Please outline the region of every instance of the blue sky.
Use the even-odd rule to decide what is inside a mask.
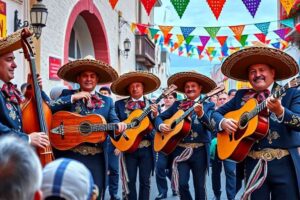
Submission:
[[[203,27],[212,26],[228,26],[246,24],[252,24],[256,23],[274,21],[278,20],[278,0],[262,0],[254,18],[251,15],[241,0],[227,0],[225,4],[218,20],[217,21],[205,0],[191,0],[186,10],[181,19],[179,17],[170,1],[171,0],[161,0],[163,5],[159,8],[155,8],[154,23],[158,25],[185,26],[199,26]],[[171,74],[175,73],[179,71],[194,70],[209,76],[211,67],[218,62],[217,61],[211,62],[207,60],[199,60],[171,54],[170,56],[171,62]],[[270,29],[276,29],[276,23],[271,23]],[[221,29],[219,33],[222,34],[226,34],[226,30]],[[251,32],[251,27],[246,27],[244,32],[247,31]],[[180,34],[179,30],[177,34]],[[199,34],[202,34],[200,30]],[[174,31],[176,31],[175,27]]]

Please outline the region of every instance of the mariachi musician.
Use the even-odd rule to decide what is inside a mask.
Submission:
[[[151,73],[145,72],[139,71],[141,72],[132,72],[126,73],[120,76],[111,86],[112,92],[118,95],[124,96],[128,96],[130,97],[117,101],[115,104],[117,114],[121,121],[126,120],[132,111],[139,109],[144,110],[150,106],[151,106],[151,111],[148,115],[150,121],[154,121],[154,119],[158,114],[158,108],[157,104],[152,104],[152,102],[143,95],[145,95],[154,91],[160,86],[160,79]],[[153,155],[152,144],[153,136],[150,131],[144,134],[137,148],[134,152],[124,152],[125,165],[127,169],[127,172],[129,181],[128,183],[129,193],[127,197],[130,200],[134,200],[138,199],[143,200],[149,200],[150,196],[150,179],[151,171],[153,168],[153,162],[154,164]],[[139,172],[139,181],[140,185],[138,198],[137,195],[136,188],[137,168]]]
[[[155,121],[155,127],[163,134],[167,134],[171,131],[171,127],[163,122],[163,121],[172,117],[180,109],[185,111],[194,105],[194,110],[188,117],[191,124],[191,129],[187,136],[180,142],[172,154],[176,158],[173,162],[180,157],[182,158],[181,162],[178,162],[179,184],[179,193],[181,198],[187,200],[193,199],[189,191],[189,183],[190,171],[192,171],[193,175],[195,194],[195,199],[206,199],[205,178],[209,165],[209,146],[211,138],[211,134],[209,129],[210,125],[209,117],[214,108],[214,104],[206,102],[199,104],[195,103],[201,98],[201,93],[205,94],[216,87],[215,82],[209,78],[199,73],[193,72],[180,72],[171,76],[168,80],[168,85],[175,84],[178,91],[184,93],[187,97],[187,99],[177,101],[168,109],[157,117]],[[182,155],[186,153],[186,157]]]
[[[279,50],[266,47],[253,47],[241,50],[229,56],[222,65],[221,69],[224,75],[232,79],[242,81],[249,81],[253,89],[240,89],[231,100],[216,110],[213,116],[212,122],[219,132],[223,130],[227,133],[218,133],[220,134],[235,133],[239,127],[238,121],[231,118],[224,118],[225,114],[231,111],[238,110],[251,99],[255,98],[260,103],[266,100],[266,108],[260,114],[267,121],[269,126],[265,137],[259,141],[255,142],[245,160],[244,164],[246,181],[253,178],[258,177],[266,181],[254,182],[260,187],[252,193],[246,187],[244,197],[247,198],[251,194],[251,199],[300,199],[299,193],[300,191],[300,110],[300,90],[296,88],[289,88],[280,99],[268,95],[279,90],[281,86],[275,81],[287,79],[294,76],[299,72],[298,65],[292,57],[285,53]],[[264,163],[267,173],[263,174],[256,173],[255,176],[250,176],[253,169],[261,169]],[[242,151],[238,152],[239,156]]]
[[[95,60],[92,56],[87,56],[86,58],[69,62],[60,68],[57,75],[62,79],[70,82],[79,83],[80,88],[76,90],[71,90],[65,89],[57,100],[51,102],[51,108],[54,113],[61,110],[77,113],[81,115],[98,114],[104,117],[107,123],[117,123],[119,132],[123,132],[126,128],[126,124],[119,121],[115,111],[112,99],[101,94],[96,91],[97,84],[105,84],[114,81],[118,76],[117,72],[109,65],[99,60]],[[54,149],[54,153],[57,158],[62,157],[68,157],[79,161],[86,165],[92,173],[94,179],[99,189],[100,195],[104,198],[106,172],[107,168],[107,160],[106,145],[99,143],[94,144],[90,143],[83,143],[77,146],[76,146],[70,150],[62,151]]]
[[[23,133],[22,115],[20,107],[20,104],[25,100],[24,97],[14,84],[10,81],[14,78],[14,71],[17,67],[15,61],[15,57],[13,51],[21,48],[20,42],[22,33],[26,33],[26,34],[30,31],[26,29],[22,29],[0,40],[0,108],[1,112],[0,119],[0,135],[12,134],[28,142],[32,145],[36,147],[45,148],[49,145],[48,137],[44,132]],[[41,88],[42,83],[39,77],[39,84]]]

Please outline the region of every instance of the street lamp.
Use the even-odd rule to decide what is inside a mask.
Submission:
[[[123,43],[123,46],[124,50],[119,49],[121,50],[119,50],[121,55],[123,55],[126,59],[128,56],[128,52],[130,51],[131,45],[131,41],[127,38],[126,38]]]
[[[47,16],[48,14],[46,6],[42,3],[42,0],[37,0],[37,3],[33,5],[30,11],[30,16],[31,26],[32,28],[36,38],[39,39],[40,35],[41,37],[42,28],[46,26]]]
[[[42,5],[42,0],[37,0],[37,3],[33,5],[30,11],[30,21],[31,21],[30,25],[28,21],[24,21],[22,25],[22,23],[20,19],[18,19],[18,12],[19,11],[15,10],[14,21],[14,31],[17,31],[18,29],[30,26],[32,29],[34,34],[37,39],[41,36],[42,28],[46,26],[47,16],[48,14],[46,6],[43,3]]]

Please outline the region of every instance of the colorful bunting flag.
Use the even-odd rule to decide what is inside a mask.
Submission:
[[[207,0],[207,2],[213,13],[217,20],[218,20],[219,17],[223,7],[226,1],[227,0]]]
[[[289,26],[287,27],[294,28],[294,19],[293,18],[289,18],[289,19],[282,20],[280,21],[282,25]]]
[[[210,38],[209,36],[199,36],[199,38],[203,46],[205,47],[208,42]]]
[[[179,34],[175,35],[177,36],[177,38],[179,46],[183,43],[184,39],[183,35]]]
[[[295,2],[295,0],[280,0],[281,3],[287,14],[288,16]]]
[[[275,30],[274,33],[276,33],[280,38],[284,40],[285,39],[285,35],[289,32],[287,30],[290,28],[283,28],[281,29]]]
[[[288,46],[288,42],[287,42],[283,40],[281,42],[281,47],[282,45],[281,50],[282,50],[286,49]]]
[[[207,31],[211,38],[215,38],[220,28],[221,27],[205,27],[203,28]]]
[[[153,7],[156,3],[157,0],[140,0],[144,7],[149,17],[151,11]]]
[[[277,49],[280,49],[280,42],[275,42],[277,43],[271,43],[271,45]]]
[[[193,35],[189,35],[191,36],[188,36],[185,40],[187,44],[191,44],[190,43],[192,40],[194,36]]]
[[[228,56],[228,48],[227,43],[224,43],[224,44],[221,49],[221,52],[222,56]]]
[[[164,39],[164,43],[165,45],[169,45],[170,40],[173,34],[169,34],[171,33],[167,34],[167,35]]]
[[[235,37],[240,43],[243,47],[246,45],[246,41],[248,37],[248,35],[242,35],[240,36],[235,36]]]
[[[260,39],[258,40],[262,42],[262,43],[266,43],[266,35],[262,33],[257,33],[259,34],[253,34],[258,38],[256,39]]]
[[[188,44],[185,44],[186,49],[187,53],[190,51],[193,46]]]
[[[135,33],[134,32],[136,28],[136,23],[131,23],[131,28],[130,26],[131,32]]]
[[[171,0],[171,2],[180,18],[182,17],[190,1],[191,0]]]
[[[160,29],[149,28],[149,31],[151,39],[153,39],[156,34],[157,36],[157,34],[159,30]]]
[[[195,28],[196,27],[180,27],[182,33],[185,39],[188,37]]]
[[[165,38],[166,36],[167,38],[168,33],[172,30],[173,26],[159,26],[159,27],[162,32]]]
[[[245,25],[240,25],[236,26],[229,26],[229,27],[235,35],[238,35],[236,36],[242,35],[243,31],[245,27]]]
[[[137,24],[136,26],[138,30],[141,35],[144,35],[148,33],[148,25],[144,24]]]
[[[112,8],[114,9],[118,1],[119,0],[109,0],[109,2]]]
[[[204,46],[197,46],[197,50],[199,57],[201,55],[204,49]]]
[[[255,25],[260,31],[266,35],[268,34],[269,26],[270,26],[270,22],[266,22],[264,23],[256,23]]]
[[[218,36],[216,37],[221,46],[223,46],[226,41],[228,36]]]
[[[254,17],[260,4],[261,0],[242,0],[244,4],[254,19]]]

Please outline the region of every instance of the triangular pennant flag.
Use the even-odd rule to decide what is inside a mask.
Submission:
[[[283,40],[281,42],[282,48],[281,46],[281,50],[283,50],[287,48],[289,43],[287,41]]]
[[[168,33],[172,30],[173,26],[159,26],[159,27],[162,32],[165,38],[166,36],[167,38]]]
[[[283,29],[274,30],[274,34],[275,32],[280,38],[284,40],[285,38],[285,34],[286,36],[287,30],[289,28],[281,28]]]
[[[160,29],[149,28],[149,32],[151,37],[151,39],[153,39],[155,35],[156,35],[159,30]]]
[[[242,0],[244,4],[254,19],[254,17],[258,8],[260,4],[261,0]]]
[[[271,43],[271,45],[277,49],[280,49],[280,42],[275,42],[277,43]]]
[[[210,38],[209,36],[199,36],[199,38],[203,46],[205,47],[208,42]]]
[[[215,57],[217,52],[216,50],[213,50],[211,54],[214,58]]]
[[[180,57],[183,53],[183,47],[181,45],[178,50],[178,54]]]
[[[207,47],[206,52],[208,56],[210,56],[214,50],[216,48],[214,47]]]
[[[191,44],[190,43],[192,40],[194,36],[193,35],[189,35],[191,36],[188,36],[185,40],[187,44]]]
[[[195,28],[196,27],[180,27],[182,33],[185,39],[188,37]]]
[[[281,3],[287,14],[288,16],[295,2],[295,0],[280,0]]]
[[[158,34],[156,34],[153,38],[156,45],[158,39],[160,35]]]
[[[109,0],[111,7],[114,9],[118,1],[119,0]]]
[[[262,33],[258,33],[260,34],[253,34],[258,38],[256,39],[260,39],[258,40],[262,42],[262,43],[266,43],[266,35]]]
[[[185,44],[186,49],[187,53],[191,50],[192,46],[193,45]]]
[[[222,56],[228,56],[228,48],[227,43],[223,43],[225,44],[221,47],[221,52]]]
[[[177,36],[177,38],[179,46],[183,43],[184,39],[184,36],[180,34],[175,35]]]
[[[138,29],[140,34],[143,35],[148,33],[148,25],[144,24],[137,24],[136,27],[137,25],[137,29]]]
[[[190,1],[191,0],[171,0],[171,2],[180,18],[182,17]]]
[[[164,39],[164,43],[165,45],[169,45],[170,40],[173,34],[168,34]]]
[[[130,28],[132,33],[133,31],[133,34],[136,28],[136,24],[135,23],[131,23],[131,27]]]
[[[218,20],[219,17],[223,7],[226,1],[227,0],[207,0],[207,2],[213,13],[217,20]]]
[[[246,45],[246,41],[248,37],[248,35],[242,35],[240,36],[235,36],[235,37],[240,43],[243,47]]]
[[[151,11],[157,0],[140,0],[144,7],[149,17]]]
[[[199,57],[201,55],[204,49],[204,46],[197,46],[197,50]]]
[[[289,18],[289,19],[282,20],[280,21],[282,25],[284,25],[291,28],[294,28],[294,19],[293,18]]]
[[[228,36],[218,36],[216,37],[219,42],[222,47],[226,41]]]
[[[221,27],[205,27],[203,28],[207,31],[211,38],[215,38],[220,28]]]
[[[270,22],[267,22],[263,23],[256,23],[255,25],[260,31],[266,35],[268,34],[268,33]]]
[[[222,56],[218,57],[219,61],[222,62],[224,58],[225,57]]]
[[[245,27],[245,25],[240,25],[236,26],[229,26],[229,27],[235,35],[242,35],[243,31]]]
[[[177,49],[180,45],[176,42],[175,41],[173,48],[171,50],[172,52]]]

